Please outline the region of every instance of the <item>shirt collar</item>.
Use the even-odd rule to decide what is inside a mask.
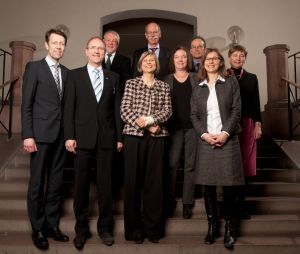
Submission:
[[[55,62],[52,58],[47,55],[45,59],[45,60],[50,67],[51,67],[55,65],[60,63],[59,62]]]
[[[207,79],[203,80],[203,81],[199,83],[199,87],[200,86],[208,85]],[[216,81],[221,80],[219,81],[225,82],[225,79],[219,75],[218,76],[216,80]]]
[[[95,69],[98,69],[100,72],[102,69],[102,65],[100,65],[100,66],[96,68],[89,64],[87,64],[87,68],[90,73],[93,73],[91,72]]]

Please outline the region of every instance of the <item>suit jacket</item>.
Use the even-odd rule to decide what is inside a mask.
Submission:
[[[125,87],[125,83],[128,79],[132,78],[131,61],[129,58],[118,53],[116,53],[113,59],[112,64],[110,70],[118,74],[119,74],[120,83],[121,95],[123,95]],[[102,67],[105,68],[105,63],[103,60]]]
[[[26,66],[23,78],[21,116],[22,120],[22,139],[30,138],[34,138],[36,142],[43,142],[50,143],[54,142],[58,135],[61,128],[62,112],[62,102],[60,99],[56,84],[52,73],[45,59],[39,60],[41,61],[29,62]],[[65,82],[67,78],[67,73],[68,69],[62,65],[60,65],[62,81],[62,90],[64,94]]]
[[[158,58],[160,66],[160,69],[158,75],[157,73],[157,78],[160,79],[161,79],[170,73],[169,68],[170,55],[170,51],[166,48],[162,47],[160,47],[159,58]],[[134,52],[132,69],[133,71],[133,77],[138,77],[136,76],[142,75],[137,71],[138,62],[142,53],[146,51],[148,51],[148,47],[144,47],[139,49]]]
[[[240,96],[239,85],[237,81],[234,77],[225,78],[225,81],[217,80],[215,87],[222,124],[222,131],[226,131],[231,136],[236,134],[240,132],[241,128],[239,124],[241,116],[241,100]],[[191,117],[194,129],[200,137],[203,133],[207,133],[207,102],[209,94],[209,88],[205,85],[197,85],[193,87],[191,102]]]
[[[86,66],[70,71],[66,85],[65,91],[64,112],[64,124],[65,140],[74,139],[77,141],[77,147],[83,149],[91,149],[96,147],[97,138],[98,139],[102,148],[107,149],[116,148],[116,141],[122,141],[121,127],[122,128],[120,113],[120,93],[118,77],[115,73],[109,71],[103,70],[104,78],[104,83],[102,95],[99,102],[97,102],[91,81]]]

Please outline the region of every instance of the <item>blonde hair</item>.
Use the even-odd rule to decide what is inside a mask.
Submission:
[[[140,57],[138,62],[137,69],[139,73],[142,73],[141,64],[142,66],[142,61],[148,56],[153,56],[155,60],[156,64],[156,68],[154,72],[154,74],[158,74],[160,67],[159,62],[157,58],[155,53],[154,52],[146,51],[142,53]]]

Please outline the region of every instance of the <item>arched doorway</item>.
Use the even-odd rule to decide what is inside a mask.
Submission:
[[[135,49],[142,47],[146,45],[144,30],[146,24],[151,21],[157,22],[161,27],[162,32],[161,45],[167,47],[171,50],[177,45],[183,45],[188,46],[192,37],[196,35],[197,27],[197,18],[193,16],[176,12],[157,10],[152,10],[134,10],[115,13],[101,18],[102,30],[101,28],[100,34],[102,34],[106,31],[111,29],[115,30],[120,34],[121,40],[119,51],[123,54],[131,58]]]

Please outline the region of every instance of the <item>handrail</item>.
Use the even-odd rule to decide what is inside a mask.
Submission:
[[[300,84],[294,82],[289,80],[284,77],[282,77],[282,81],[283,80],[297,88],[300,89]]]
[[[2,71],[1,69],[2,75],[1,80],[0,82],[4,83],[6,74],[7,72],[6,73],[7,60],[7,56],[12,57],[12,53],[9,52],[1,48],[0,49],[0,53],[1,53],[0,55],[2,63]],[[4,98],[5,94],[5,90],[2,88],[1,89],[1,96],[0,94],[1,98],[1,104],[3,104],[5,103]]]
[[[300,53],[300,51],[293,54],[288,56],[288,58],[294,57],[295,56]]]
[[[0,89],[1,89],[7,86],[11,83],[13,83],[19,79],[19,77],[14,77],[14,78],[10,80],[5,82],[4,84],[0,85]]]
[[[0,119],[0,126],[2,126],[8,134],[8,138],[11,138],[12,134],[12,121],[13,115],[12,117],[13,109],[13,90],[14,86],[18,80],[19,78],[20,77],[15,77],[10,80],[6,82],[2,85],[0,87],[4,88],[6,86],[10,85],[4,101],[4,102],[8,102],[9,109],[8,120],[8,126],[6,126]],[[0,116],[3,111],[4,107],[7,104],[3,103],[2,104],[0,110]]]

